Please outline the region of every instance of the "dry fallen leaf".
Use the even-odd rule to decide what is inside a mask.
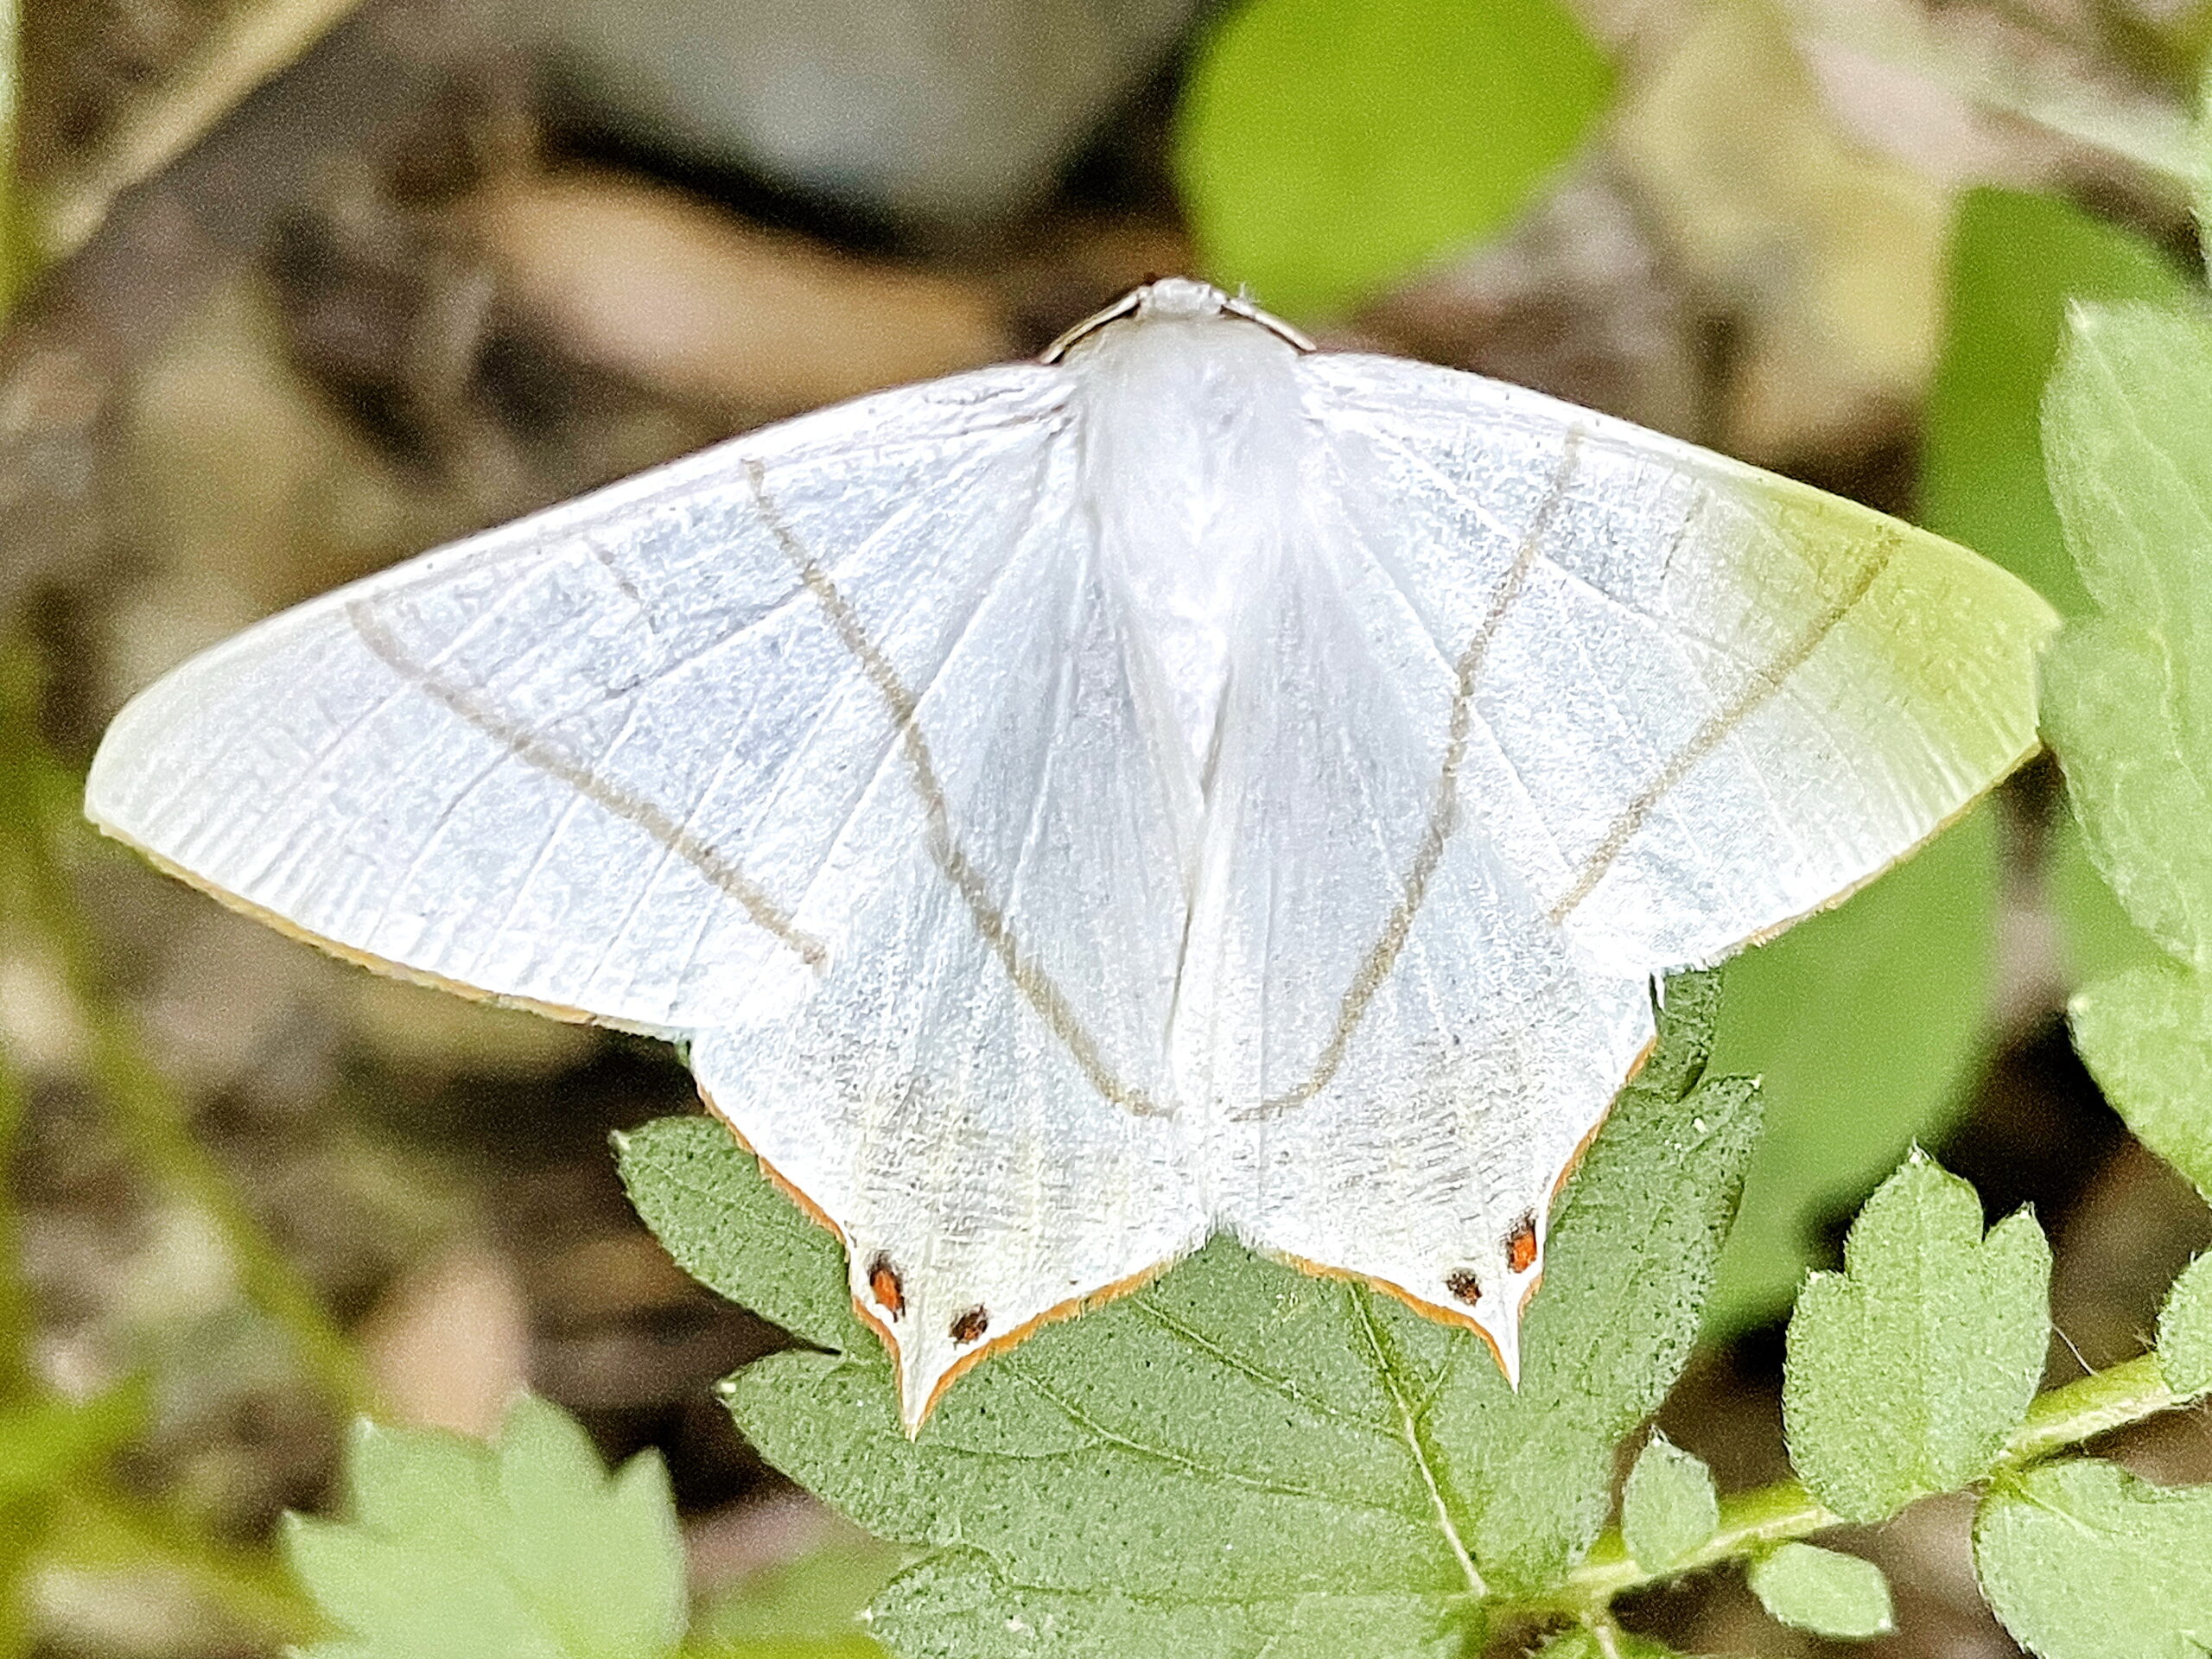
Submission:
[[[834,254],[802,237],[763,229],[691,198],[607,175],[577,173],[499,186],[478,200],[472,221],[514,302],[532,313],[579,357],[683,400],[766,419],[885,387],[1003,359],[1013,353],[990,295],[976,284]]]

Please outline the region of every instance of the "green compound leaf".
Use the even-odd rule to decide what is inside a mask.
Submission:
[[[1982,188],[1964,194],[1954,219],[1948,261],[1943,342],[1923,419],[1919,522],[2005,564],[2070,616],[2086,611],[2088,599],[2066,549],[2044,472],[2038,427],[2044,386],[2066,335],[2066,308],[2071,300],[2176,302],[2188,290],[2185,276],[2156,245],[2133,231],[2094,218],[2056,197]]]
[[[2201,969],[2212,968],[2212,840],[2202,830],[2212,818],[2212,328],[2195,310],[2098,307],[2076,311],[2073,340],[2051,384],[2046,407],[2046,450],[2054,496],[2086,588],[2102,614],[2062,634],[2045,661],[2045,729],[2062,759],[2089,856],[2135,921],[2168,952]]]
[[[1711,1473],[1702,1460],[1656,1435],[1641,1452],[1624,1485],[1622,1503],[1622,1531],[1629,1554],[1644,1569],[1660,1573],[1675,1566],[1710,1539],[1719,1523],[1718,1499]]]
[[[1983,1236],[1981,1205],[1973,1188],[1916,1153],[1865,1205],[1847,1239],[1844,1274],[1815,1274],[1801,1296],[1789,1330],[1783,1408],[1792,1462],[1814,1494],[1840,1516],[1859,1522],[1880,1521],[1923,1495],[1957,1491],[1986,1473],[2031,1402],[2048,1344],[2049,1247],[2031,1216],[2018,1212]]]
[[[1522,1390],[1510,1390],[1482,1342],[1356,1283],[1306,1276],[1218,1239],[1154,1284],[1041,1332],[957,1382],[915,1441],[900,1433],[884,1351],[844,1311],[846,1277],[829,1236],[774,1191],[723,1129],[702,1119],[654,1123],[625,1139],[622,1167],[640,1208],[677,1256],[724,1292],[792,1323],[824,1351],[779,1353],[745,1369],[725,1386],[737,1422],[771,1461],[876,1534],[931,1553],[885,1592],[872,1629],[901,1654],[1062,1652],[1144,1656],[1320,1652],[1352,1628],[1376,1659],[1447,1649],[1475,1627],[1480,1592],[1527,1593],[1553,1586],[1606,1517],[1614,1447],[1656,1404],[1687,1357],[1757,1120],[1756,1090],[1738,1079],[1700,1084],[1712,1015],[1712,978],[1691,975],[1670,985],[1661,1049],[1620,1103],[1558,1205],[1544,1288],[1528,1312]]]
[[[2212,820],[2212,754],[2204,753],[2212,727],[2192,728],[2178,703],[2176,668],[2170,653],[2154,636],[2107,618],[2070,625],[2048,651],[2043,664],[2044,729],[2066,770],[2070,800],[2091,861],[2133,920],[2168,953],[2202,968],[2212,964],[2212,838],[2193,831]]]
[[[1785,1625],[1833,1637],[1861,1639],[1887,1634],[1893,1629],[1893,1611],[1887,1583],[1878,1567],[1863,1559],[1798,1542],[1785,1543],[1752,1564],[1747,1573],[1748,1583],[1769,1614]]]
[[[2077,1047],[2107,1096],[2138,1138],[2212,1198],[2212,979],[2168,963],[2134,969],[2104,980],[2073,998],[2069,1007]]]
[[[2195,1258],[2171,1286],[2158,1319],[2157,1349],[2160,1370],[2169,1387],[2180,1395],[2190,1395],[2212,1390],[2212,1253]]]
[[[1953,1117],[1983,1039],[1994,959],[1994,923],[2003,864],[1996,813],[1982,806],[1840,907],[1810,918],[1773,942],[1732,959],[1721,970],[1725,988],[1712,1063],[1717,1071],[1762,1077],[1766,1128],[1746,1178],[1741,1214],[1726,1247],[1705,1330],[1714,1339],[1786,1312],[1809,1268],[1824,1260],[1821,1230],[1831,1217],[1845,1213],[1885,1177],[1916,1141],[1935,1139]]]
[[[1247,0],[1231,13],[1202,49],[1185,94],[1176,137],[1176,169],[1206,268],[1218,281],[1250,284],[1262,303],[1294,317],[1334,315],[1446,255],[1503,228],[1581,143],[1611,95],[1612,70],[1559,0]]]
[[[510,1411],[496,1448],[441,1431],[387,1428],[364,1422],[353,1433],[346,1470],[353,1518],[340,1522],[293,1517],[287,1545],[293,1567],[343,1637],[304,1649],[306,1659],[648,1659],[672,1651],[685,1628],[683,1560],[664,1468],[655,1454],[640,1454],[609,1479],[583,1432],[554,1405],[525,1395]]]
[[[854,1311],[844,1269],[842,1246],[830,1231],[808,1220],[749,1157],[734,1156],[731,1133],[715,1119],[667,1118],[612,1137],[620,1173],[634,1207],[681,1268],[711,1289],[755,1311],[804,1340],[824,1349],[870,1348],[875,1340]]]
[[[2200,1659],[2212,1634],[2212,1488],[2160,1489],[2103,1460],[2073,1460],[2036,1467],[1993,1490],[1980,1505],[1975,1527],[1975,1565],[1985,1597],[2013,1638],[2044,1659]]]

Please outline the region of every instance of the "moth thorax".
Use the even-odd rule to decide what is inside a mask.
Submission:
[[[1298,494],[1306,430],[1300,415],[1293,348],[1253,323],[1230,316],[1151,318],[1108,326],[1071,365],[1081,378],[1086,507],[1098,525],[1103,573],[1128,595],[1135,628],[1172,693],[1174,719],[1201,773],[1210,752],[1241,613],[1266,583],[1281,552],[1283,518]]]

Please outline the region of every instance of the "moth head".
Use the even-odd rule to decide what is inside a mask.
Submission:
[[[1209,283],[1182,277],[1162,277],[1147,282],[1075,325],[1054,340],[1040,358],[1046,364],[1058,363],[1071,347],[1112,323],[1130,318],[1139,321],[1184,321],[1227,318],[1259,324],[1300,352],[1314,351],[1313,342],[1294,327],[1257,307],[1242,292],[1234,295]]]

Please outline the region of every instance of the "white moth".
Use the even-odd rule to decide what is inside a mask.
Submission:
[[[1156,1271],[1220,1229],[1310,1269],[1354,1275],[1486,1337],[1511,1377],[1554,1191],[1654,1038],[1653,976],[1719,958],[1847,893],[1923,841],[2033,747],[2033,657],[2054,618],[2024,586],[1963,550],[1849,504],[1637,429],[1465,373],[1377,356],[1315,353],[1287,327],[1209,286],[1173,279],[1141,288],[1035,362],[963,374],[794,419],[403,565],[267,621],[170,673],[118,718],[92,769],[87,810],[103,827],[223,899],[369,965],[480,996],[684,1040],[708,1103],[845,1242],[855,1301],[893,1350],[909,1428],[978,1355]]]

